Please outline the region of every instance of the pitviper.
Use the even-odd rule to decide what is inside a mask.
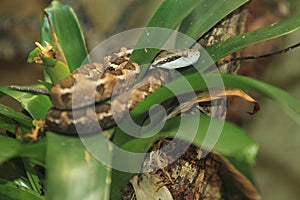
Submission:
[[[46,116],[46,123],[49,130],[60,133],[72,135],[76,134],[76,127],[84,128],[85,133],[95,133],[99,128],[94,126],[96,120],[103,130],[113,126],[115,122],[122,119],[126,110],[131,110],[139,103],[169,81],[168,69],[183,67],[194,64],[199,58],[200,54],[199,50],[193,49],[178,49],[161,51],[151,64],[150,69],[142,80],[133,86],[136,78],[140,71],[140,66],[129,59],[133,49],[121,48],[113,51],[103,58],[103,63],[94,63],[84,65],[76,70],[68,77],[58,82],[51,90],[51,99],[54,105],[48,112]],[[112,95],[117,97],[112,99],[110,103],[106,102]],[[112,106],[114,111],[112,112]]]

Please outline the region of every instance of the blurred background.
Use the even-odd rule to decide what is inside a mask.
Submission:
[[[246,115],[242,110],[247,110],[244,102],[238,99],[233,100],[234,104],[229,110],[228,119],[246,129],[259,144],[260,148],[256,166],[253,166],[254,175],[262,193],[264,199],[280,200],[285,199],[299,199],[300,175],[300,125],[291,120],[284,112],[278,104],[261,96],[255,95],[261,105],[261,111],[253,116]],[[29,1],[15,0],[1,2],[0,17],[0,85],[15,85],[34,84],[38,80],[42,79],[42,66],[26,63],[28,53],[35,47],[34,42],[39,40],[39,30],[42,11],[50,2],[49,0],[35,0]],[[162,0],[77,0],[61,0],[61,2],[67,3],[72,6],[78,17],[84,33],[89,50],[93,49],[98,43],[115,34],[128,29],[145,26],[152,15]],[[299,58],[300,48],[267,60],[251,61],[243,61],[239,73],[243,75],[253,77],[282,88],[300,99],[300,65]],[[252,0],[248,8],[249,12],[246,27],[248,31],[269,24],[300,12],[300,1],[286,0]],[[299,31],[286,37],[255,45],[243,50],[242,55],[258,55],[274,51],[299,42]],[[0,99],[0,102],[19,110],[22,108],[13,100],[5,97]]]

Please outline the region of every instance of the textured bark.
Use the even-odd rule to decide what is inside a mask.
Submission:
[[[200,40],[200,44],[204,47],[212,45],[218,43],[218,42],[227,40],[229,38],[244,32],[245,30],[245,24],[247,15],[247,11],[245,7],[242,7],[234,12],[224,19],[216,26],[206,34]],[[227,56],[220,60],[216,64],[220,73],[225,73],[234,74],[238,71],[240,63],[239,61],[229,62],[224,62],[240,55],[239,51]],[[213,117],[225,120],[227,109],[227,103],[226,99],[220,99],[216,104],[218,105],[214,107],[208,106],[210,107],[204,107],[203,110],[206,110],[205,114],[210,115],[214,112]],[[209,68],[206,72],[210,72]]]
[[[222,182],[218,172],[220,167],[219,162],[214,159],[216,155],[212,154],[208,154],[205,158],[201,158],[202,150],[194,146],[190,146],[187,151],[172,163],[169,163],[173,158],[177,156],[175,152],[179,152],[181,151],[175,148],[184,147],[189,144],[187,142],[180,140],[175,140],[164,138],[152,146],[151,151],[158,152],[146,158],[144,164],[143,169],[152,170],[152,166],[156,166],[159,165],[158,160],[164,162],[167,166],[149,173],[145,173],[138,179],[134,180],[134,177],[131,181],[132,184],[136,193],[140,193],[143,188],[141,185],[148,181],[149,177],[156,177],[157,182],[153,182],[154,187],[155,185],[154,193],[161,193],[162,190],[167,190],[171,195],[173,199],[185,199],[189,200],[196,199],[221,199],[222,193]],[[127,185],[123,193],[123,199],[131,199],[132,196],[128,195],[132,190],[131,186]],[[154,199],[152,195],[156,195],[157,199],[161,198],[166,200],[165,196],[157,196],[157,194],[149,194],[148,199],[151,199],[150,196]],[[139,194],[132,194],[134,198],[141,199]],[[164,147],[168,147],[166,148],[162,149]],[[165,192],[161,194],[167,193]]]

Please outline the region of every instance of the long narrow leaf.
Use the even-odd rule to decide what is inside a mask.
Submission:
[[[196,8],[204,1],[202,0],[195,1],[193,0],[187,0],[183,1],[179,0],[165,0],[160,6],[151,19],[146,27],[150,27],[150,29],[146,29],[146,30],[141,36],[136,46],[137,48],[142,47],[148,47],[153,46],[162,47],[172,33],[172,31],[167,30],[175,30],[177,26],[181,23],[181,21],[185,18]],[[151,62],[157,53],[158,53],[159,49],[150,49],[146,50],[146,52],[144,48],[135,50],[131,56],[132,60],[140,64],[147,64]],[[161,32],[151,29],[152,27],[166,28],[166,31],[161,34]],[[138,80],[142,78],[147,70],[146,68],[142,68],[142,70],[139,75]],[[154,42],[157,45],[153,45]]]
[[[300,123],[300,101],[288,93],[276,87],[260,81],[242,76],[226,74],[222,74],[221,77],[223,81],[226,88],[234,88],[238,89],[247,90],[260,93],[274,100],[283,106],[285,111],[294,119]],[[159,89],[158,91],[152,94],[137,106],[132,112],[133,115],[138,115],[148,111],[152,105],[162,102],[174,96],[174,94],[166,87],[177,88],[183,88],[180,86],[186,84],[186,79],[195,91],[200,90],[208,88],[205,81],[210,80],[209,82],[211,83],[210,87],[220,87],[217,81],[213,80],[219,80],[220,75],[216,74],[209,74],[201,76],[198,74],[193,74],[176,80]],[[182,94],[193,91],[190,90],[184,90],[184,87],[181,91],[181,95]]]
[[[1,116],[0,114],[0,126],[2,129],[12,133],[15,132],[16,128],[16,122],[13,120],[4,116]]]
[[[300,100],[296,98],[287,92],[281,89],[263,82],[243,76],[227,75],[223,74],[222,77],[225,86],[229,88],[237,88],[250,91],[259,93],[264,95],[272,99],[283,106],[283,110],[293,119],[300,124]]]
[[[155,136],[146,139],[142,138],[136,138],[126,143],[121,147],[127,150],[133,152],[146,152],[149,148],[151,144],[157,140],[162,137],[177,137],[184,140],[189,141],[194,137],[193,144],[199,147],[203,147],[204,148],[208,146],[202,146],[203,142],[208,130],[211,118],[204,116],[200,117],[196,115],[185,115],[181,117],[176,117],[171,119],[167,121],[163,129],[157,134],[150,132],[147,134]],[[214,150],[221,154],[225,156],[236,158],[236,159],[241,161],[245,161],[249,163],[254,163],[258,148],[257,144],[254,141],[245,131],[230,123],[226,122],[222,130],[222,133],[219,138],[218,142],[214,145]],[[189,130],[194,128],[190,126],[195,124],[195,120],[198,121],[199,119],[199,127],[196,135]],[[186,127],[178,129],[179,125],[180,126]],[[184,131],[181,133],[178,131]],[[221,120],[213,119],[219,121]],[[181,119],[186,118],[183,120]]]
[[[214,61],[217,61],[223,57],[239,50],[250,45],[260,42],[272,39],[278,37],[286,35],[295,31],[300,28],[300,14],[294,16],[262,28],[257,29],[253,31],[241,34],[231,38],[223,42],[221,42],[206,48],[207,51],[211,56]]]
[[[31,127],[32,125],[32,120],[31,118],[27,116],[22,113],[16,111],[9,107],[2,104],[0,104],[0,115],[2,115],[19,123],[20,124],[24,125],[28,127]]]
[[[24,190],[18,189],[20,188],[4,185],[0,185],[0,199],[7,200],[21,200],[19,199],[26,200],[43,200],[44,198],[44,197],[37,193],[31,191],[25,188],[22,189]]]
[[[72,138],[50,132],[47,132],[47,149],[46,160],[47,176],[46,180],[47,184],[47,198],[52,199],[107,199],[110,185],[107,181],[110,175],[110,171],[93,157],[87,157],[88,153],[81,142],[80,138],[76,137]],[[53,25],[55,33],[58,37],[58,41],[63,50],[65,56],[71,71],[79,67],[87,56],[87,52],[82,32],[77,19],[72,9],[67,5],[62,4],[57,1],[53,1],[45,10],[49,16],[50,20]],[[44,15],[41,30],[41,37],[42,41],[52,41],[49,24],[45,16]]]
[[[72,8],[68,5],[62,4],[58,1],[54,0],[45,10],[49,16],[49,18],[54,28],[55,34],[57,35],[58,41],[62,49],[68,63],[70,70],[73,71],[82,64],[82,62],[86,59],[88,54],[83,35],[77,18]],[[41,31],[41,40],[44,41],[53,42],[49,24],[45,15],[42,20]]]

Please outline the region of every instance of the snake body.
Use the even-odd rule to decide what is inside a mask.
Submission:
[[[58,82],[51,90],[51,97],[54,107],[49,110],[46,116],[46,122],[48,129],[52,131],[71,135],[76,134],[78,127],[84,128],[85,133],[95,133],[100,128],[95,126],[95,124],[100,125],[103,130],[112,127],[115,123],[123,118],[126,110],[131,110],[139,103],[169,81],[168,70],[162,68],[169,68],[182,67],[173,62],[179,59],[185,59],[186,63],[181,65],[186,66],[195,63],[199,57],[199,51],[191,50],[177,51],[177,50],[161,52],[156,58],[152,64],[153,68],[158,67],[160,68],[150,69],[142,80],[132,87],[136,77],[140,73],[140,68],[138,64],[129,60],[132,49],[122,48],[119,50],[112,51],[109,55],[105,57],[103,63],[97,63],[87,64],[79,68],[68,77]],[[110,99],[112,95],[117,96],[109,103],[103,101]],[[165,66],[166,62],[170,66]]]

